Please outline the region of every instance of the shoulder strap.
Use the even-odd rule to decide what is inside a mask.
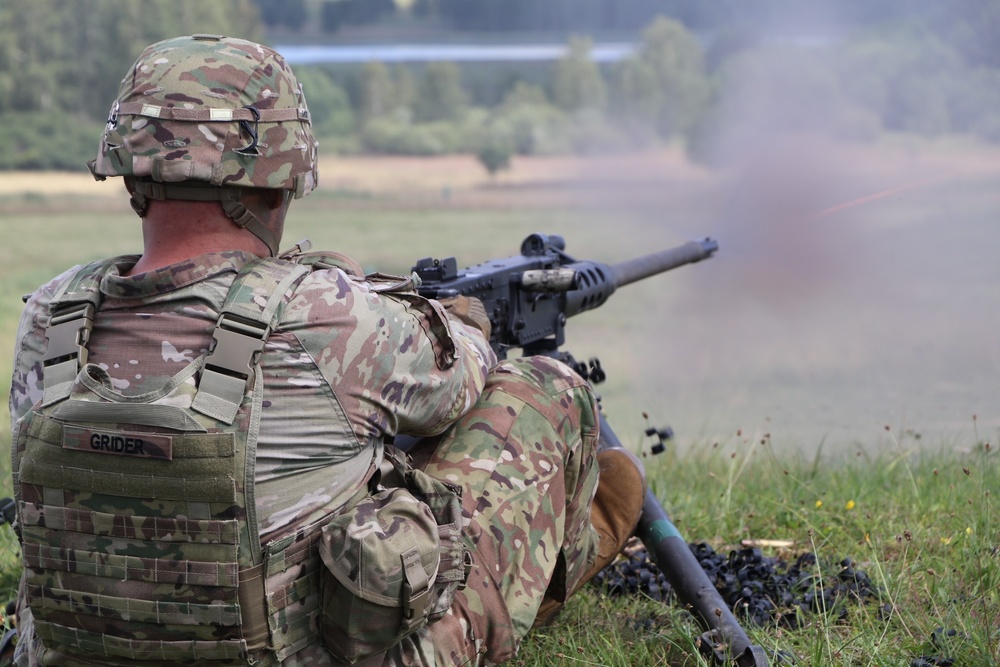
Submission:
[[[213,342],[191,407],[198,412],[228,424],[232,424],[245,395],[267,339],[274,325],[279,320],[283,297],[311,270],[296,263],[270,258],[266,258],[246,264],[237,276],[228,293],[213,334]]]
[[[59,290],[49,303],[49,318],[45,334],[47,340],[46,351],[43,357],[43,405],[50,405],[68,396],[73,382],[80,370],[87,362],[87,344],[93,325],[93,318],[101,302],[100,284],[108,269],[123,260],[122,256],[96,261],[79,268]]]
[[[304,239],[292,248],[280,254],[279,258],[307,266],[312,270],[319,270],[337,268],[354,277],[364,277],[364,272],[360,264],[346,255],[333,251],[311,251],[312,243],[308,239]]]

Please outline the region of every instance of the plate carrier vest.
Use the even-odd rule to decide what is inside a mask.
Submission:
[[[268,259],[248,263],[239,273],[225,299],[210,352],[175,375],[159,390],[129,397],[115,391],[105,370],[87,362],[86,344],[101,298],[100,283],[107,270],[124,257],[83,266],[51,302],[44,362],[44,397],[18,424],[13,473],[25,572],[25,598],[33,616],[35,632],[44,646],[39,661],[45,665],[275,664],[316,639],[319,592],[318,525],[305,526],[294,534],[262,546],[258,535],[254,496],[255,455],[262,401],[260,355],[290,293],[311,268],[291,261]],[[367,493],[367,479],[361,479],[352,503]],[[189,380],[201,371],[197,384]]]

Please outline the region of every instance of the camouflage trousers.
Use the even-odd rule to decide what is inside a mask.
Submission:
[[[465,588],[459,591],[450,611],[442,619],[407,638],[387,655],[384,665],[395,667],[495,664],[516,656],[522,638],[529,632],[545,593],[563,600],[594,562],[598,539],[590,523],[590,507],[597,485],[596,449],[598,434],[597,408],[591,387],[565,365],[542,356],[501,363],[490,375],[483,394],[473,409],[445,434],[422,442],[412,453],[416,465],[432,476],[463,487],[463,512],[474,565]]]

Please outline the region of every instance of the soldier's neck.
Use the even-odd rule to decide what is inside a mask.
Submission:
[[[206,253],[239,250],[262,257],[269,256],[268,248],[257,238],[245,230],[240,228],[227,217],[217,202],[168,201],[153,202],[142,222],[143,240],[143,254],[127,275],[143,273],[187,260]]]

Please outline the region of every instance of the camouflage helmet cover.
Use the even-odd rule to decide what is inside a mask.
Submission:
[[[282,56],[271,48],[244,40],[213,35],[195,35],[161,41],[146,48],[122,82],[118,98],[112,107],[96,160],[90,164],[95,177],[114,176],[141,177],[164,183],[199,181],[213,186],[285,189],[301,198],[317,185],[317,142],[312,134],[310,118],[301,86]]]

